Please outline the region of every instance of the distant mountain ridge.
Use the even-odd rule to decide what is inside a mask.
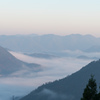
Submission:
[[[91,59],[98,60],[100,58],[96,57],[90,57],[83,55],[81,55],[76,58],[81,59]]]
[[[93,46],[92,46],[84,51],[88,52],[100,52],[100,45],[95,45]]]
[[[11,50],[19,52],[29,52],[33,53],[33,52],[37,53],[54,52],[59,52],[67,50],[80,50],[84,51],[93,46],[98,45],[99,45],[100,41],[100,38],[97,38],[91,35],[86,35],[74,34],[63,36],[55,35],[51,34],[45,35],[37,35],[32,34],[30,35],[0,35],[0,45]]]
[[[18,71],[25,69],[26,67],[31,70],[36,71],[38,71],[40,67],[40,65],[39,64],[31,63],[32,64],[24,62],[23,62],[19,60],[9,53],[7,50],[0,46],[0,75],[2,76],[6,76]]]
[[[100,60],[96,61],[94,61],[90,63],[84,67],[80,70],[65,78],[61,79],[60,80],[45,84],[37,88],[36,90],[32,91],[32,92],[21,99],[19,100],[80,100],[80,99],[82,96],[83,91],[87,83],[89,78],[90,78],[91,74],[95,76],[94,78],[95,78],[98,85],[99,85],[100,81]]]
[[[38,53],[26,54],[26,53],[24,54],[32,57],[40,58],[47,59],[57,58],[57,56],[48,54],[42,53]]]

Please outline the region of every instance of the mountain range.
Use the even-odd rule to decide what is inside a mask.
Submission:
[[[100,82],[100,60],[96,61],[93,61],[87,65],[83,67],[83,68],[76,72],[71,75],[68,76],[62,79],[54,81],[55,82],[51,82],[41,85],[43,86],[40,86],[36,89],[21,99],[19,100],[80,100],[80,99],[82,96],[82,94],[91,75],[94,75],[94,77],[96,80],[98,86]]]
[[[97,38],[91,35],[86,35],[74,34],[63,36],[55,35],[51,34],[45,35],[36,35],[33,34],[29,35],[0,35],[0,45],[3,47],[14,51],[28,53],[38,53],[55,52],[62,52],[68,50],[73,50],[71,51],[79,50],[89,52],[89,51],[96,52],[100,52],[100,43],[99,45],[100,41],[100,38]],[[92,51],[91,48],[93,48],[96,47],[96,48]]]

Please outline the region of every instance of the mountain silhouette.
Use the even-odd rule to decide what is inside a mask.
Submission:
[[[90,63],[78,71],[76,72],[71,75],[59,80],[53,81],[55,82],[51,82],[41,85],[43,86],[40,86],[35,90],[30,93],[21,99],[19,100],[80,100],[80,99],[82,96],[83,91],[91,75],[94,75],[95,80],[96,79],[98,85],[100,82],[100,60],[97,61],[94,61]]]
[[[36,68],[39,69],[40,65],[32,63],[31,64],[29,63],[23,62],[19,60],[9,53],[7,50],[0,46],[0,75],[3,76],[8,75],[17,71],[24,69],[24,67],[27,67],[31,69],[32,67],[36,72]]]

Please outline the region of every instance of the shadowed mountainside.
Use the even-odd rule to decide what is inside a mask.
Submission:
[[[21,99],[19,100],[80,100],[80,99],[82,96],[83,91],[87,83],[89,78],[90,78],[91,74],[93,74],[94,75],[96,80],[97,80],[97,84],[99,84],[100,82],[100,60],[96,61],[94,61],[90,63],[84,67],[80,70],[73,74],[65,78],[61,79],[60,80],[45,84],[37,88],[37,89],[33,91],[29,94]]]
[[[40,65],[32,63],[30,64],[31,63],[26,63],[19,60],[12,55],[5,49],[0,46],[0,75],[3,76],[8,75],[15,72],[23,69],[27,67],[28,68],[30,68],[30,70],[34,69],[34,71],[38,70],[40,66]]]

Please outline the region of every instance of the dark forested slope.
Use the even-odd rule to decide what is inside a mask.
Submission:
[[[80,99],[82,96],[83,91],[87,83],[89,78],[90,78],[91,74],[95,75],[95,79],[97,80],[97,84],[99,84],[100,82],[100,60],[96,61],[94,61],[90,63],[84,67],[80,70],[73,74],[67,77],[60,80],[54,82],[48,83],[39,87],[35,90],[33,91],[29,94],[21,99],[22,100],[80,100]]]

